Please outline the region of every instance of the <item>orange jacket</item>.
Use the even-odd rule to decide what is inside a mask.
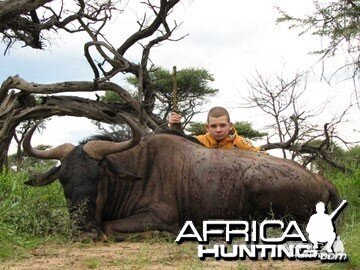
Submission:
[[[218,148],[225,149],[227,150],[232,148],[235,147],[242,149],[257,152],[261,151],[259,147],[254,147],[251,143],[241,136],[237,134],[237,132],[234,127],[230,131],[230,135],[221,141],[217,142],[216,139],[213,138],[209,132],[204,135],[195,136],[197,137],[195,138],[205,146],[211,148]]]

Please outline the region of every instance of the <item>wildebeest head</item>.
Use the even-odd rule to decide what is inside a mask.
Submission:
[[[132,175],[124,169],[113,165],[106,157],[107,155],[127,150],[137,145],[141,138],[141,130],[132,120],[125,116],[121,115],[131,128],[133,135],[130,140],[121,142],[91,140],[82,145],[76,146],[69,144],[63,144],[52,149],[48,150],[37,150],[31,146],[31,138],[36,128],[36,126],[31,129],[25,137],[23,144],[25,152],[34,157],[42,159],[56,159],[61,161],[61,165],[53,168],[44,174],[31,177],[25,184],[33,186],[43,186],[51,183],[59,179],[63,187],[65,196],[68,202],[69,210],[71,217],[82,230],[88,231],[95,228],[98,233],[100,229],[100,220],[96,219],[96,209],[99,198],[99,183],[106,173],[112,173],[118,175],[120,179],[135,180],[139,179],[136,176]]]

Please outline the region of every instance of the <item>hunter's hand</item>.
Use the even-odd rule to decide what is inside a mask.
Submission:
[[[173,125],[174,124],[181,123],[181,115],[178,114],[174,112],[171,112],[170,117],[169,115],[168,123],[171,128]]]

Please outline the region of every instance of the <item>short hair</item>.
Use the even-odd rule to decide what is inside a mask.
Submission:
[[[225,108],[221,107],[214,107],[209,110],[207,118],[207,122],[209,123],[209,118],[212,117],[217,118],[222,116],[226,116],[229,123],[230,121],[230,117],[228,112]]]

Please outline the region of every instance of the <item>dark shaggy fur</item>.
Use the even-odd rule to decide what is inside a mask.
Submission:
[[[155,134],[166,134],[178,136],[182,137],[192,142],[202,145],[195,137],[188,135],[186,135],[183,131],[179,131],[170,129],[163,129],[155,132]]]
[[[118,142],[129,140],[131,137],[123,134],[117,133],[106,133],[102,134],[94,135],[83,140],[78,143],[81,145],[83,145],[90,141],[97,140],[109,141]],[[158,130],[151,134],[145,136],[148,136],[154,134],[167,134],[177,136],[179,136],[188,140],[194,143],[202,145],[195,137],[187,135],[182,131],[173,130],[169,129],[160,129],[162,130]]]
[[[124,135],[123,134],[115,133],[103,133],[105,134],[100,134],[91,136],[79,142],[80,145],[83,145],[90,141],[98,140],[105,141],[120,142],[128,140],[132,137]]]

